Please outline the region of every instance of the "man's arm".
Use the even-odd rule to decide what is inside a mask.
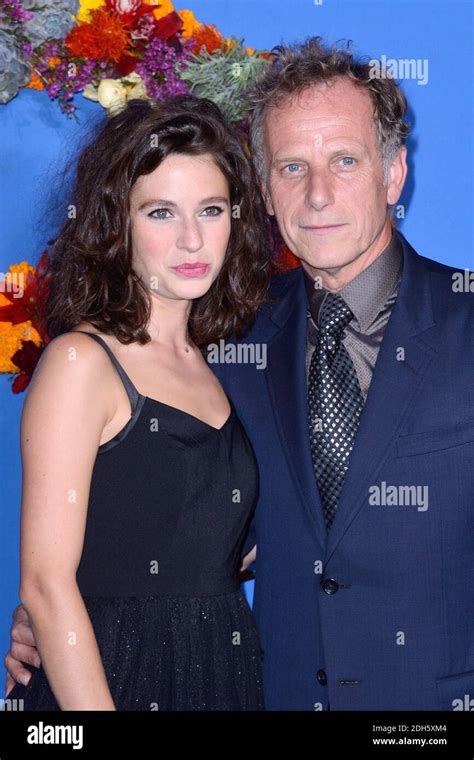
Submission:
[[[31,676],[30,670],[25,669],[23,663],[30,665],[34,667],[39,667],[41,661],[27,612],[23,605],[20,605],[15,608],[13,615],[13,621],[11,629],[11,636],[10,649],[5,658],[4,662],[7,672],[5,691],[6,698],[17,682],[27,686]]]
[[[4,662],[7,672],[5,691],[7,696],[17,682],[27,685],[31,677],[31,673],[23,667],[23,663],[36,667],[40,667],[41,661],[34,635],[27,612],[22,604],[15,608],[13,615],[13,623],[11,629],[11,636],[10,649],[5,658]],[[257,547],[254,546],[252,550],[242,559],[241,573],[256,561]]]

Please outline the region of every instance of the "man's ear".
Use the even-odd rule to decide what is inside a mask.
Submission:
[[[275,214],[272,203],[270,193],[269,193],[267,184],[263,180],[259,180],[259,185],[264,201],[267,212],[269,215],[274,216]]]
[[[403,189],[407,174],[407,161],[406,163],[407,151],[406,146],[403,145],[391,165],[389,171],[387,191],[387,201],[388,205],[395,205],[399,199]]]

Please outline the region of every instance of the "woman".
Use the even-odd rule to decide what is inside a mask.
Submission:
[[[252,448],[230,401],[203,357],[208,342],[246,332],[265,297],[271,268],[265,244],[265,216],[250,165],[238,141],[213,103],[186,96],[157,105],[132,100],[126,109],[106,123],[79,160],[71,215],[54,244],[51,261],[52,286],[48,306],[48,330],[53,339],[41,356],[24,406],[21,429],[23,473],[20,598],[30,618],[42,662],[27,686],[17,685],[8,698],[24,700],[25,710],[246,710],[263,708],[258,637],[251,613],[238,584],[242,547],[258,495],[258,472]]]

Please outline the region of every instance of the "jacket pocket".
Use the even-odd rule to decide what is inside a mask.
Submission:
[[[440,706],[440,710],[459,711],[474,711],[474,670],[469,672],[448,677],[441,678],[436,681]]]
[[[472,419],[457,425],[420,433],[401,436],[397,439],[397,457],[411,456],[419,454],[433,452],[459,446],[467,443],[474,442],[474,421]]]

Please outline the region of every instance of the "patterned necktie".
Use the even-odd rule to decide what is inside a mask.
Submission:
[[[352,361],[342,341],[344,330],[354,316],[341,296],[335,293],[328,293],[320,309],[318,339],[311,358],[308,382],[308,394],[310,441],[314,472],[322,501],[327,528],[331,527],[337,507],[364,400]]]

